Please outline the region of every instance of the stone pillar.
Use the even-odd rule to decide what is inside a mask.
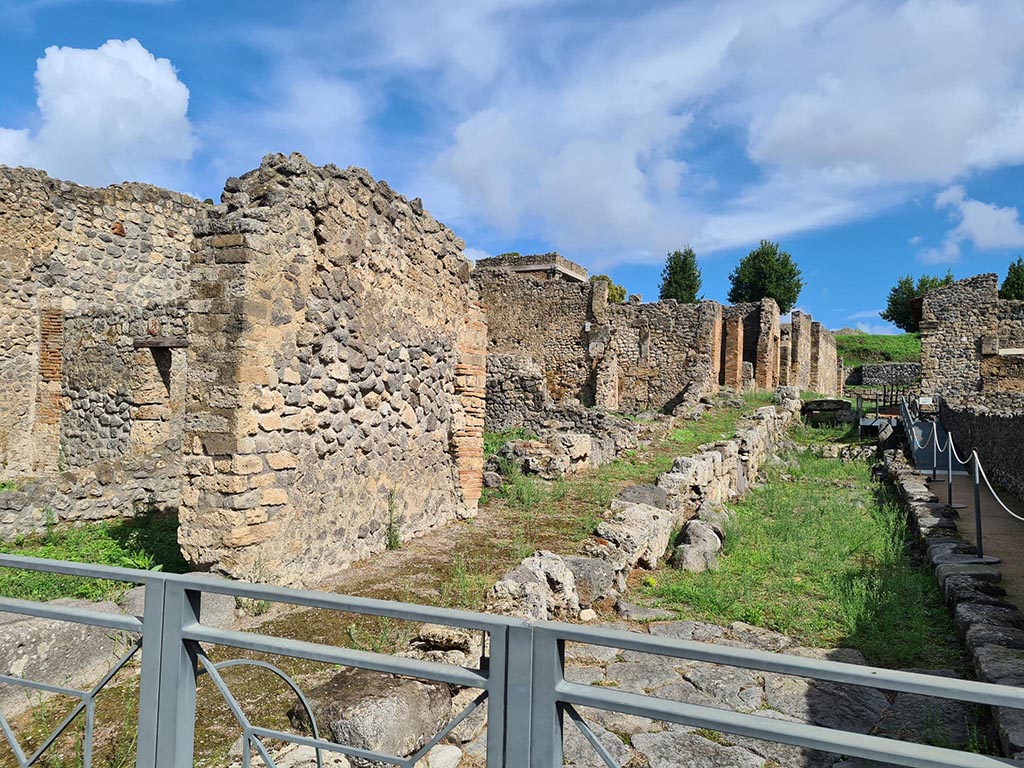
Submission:
[[[757,347],[754,377],[755,388],[770,390],[777,386],[778,376],[778,347],[780,331],[778,306],[773,299],[765,299],[760,302],[759,313],[759,333]]]
[[[464,423],[460,425],[453,438],[460,485],[467,508],[467,514],[475,513],[482,490],[482,476],[484,459],[483,436],[486,411],[486,359],[487,329],[484,308],[479,300],[470,301],[469,309],[457,348],[456,381],[456,392],[464,412]]]
[[[63,350],[64,312],[59,308],[48,308],[40,310],[39,327],[39,377],[37,385],[35,409],[35,421],[33,425],[34,461],[33,470],[41,472],[54,471],[62,468],[63,461],[60,455],[60,429],[62,413],[61,387],[63,379]]]
[[[742,390],[743,382],[743,317],[739,315],[733,315],[723,318],[724,344],[724,373],[723,382],[724,386],[732,388],[738,392]]]
[[[785,339],[780,343],[779,372],[779,386],[789,386],[791,371],[791,348],[789,343]]]

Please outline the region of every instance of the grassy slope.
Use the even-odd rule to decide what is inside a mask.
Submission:
[[[880,335],[857,333],[836,336],[837,350],[847,369],[867,363],[898,362],[919,362],[921,353],[920,337],[916,334]]]
[[[805,453],[792,455],[792,467],[774,471],[772,481],[737,502],[718,571],[693,574],[663,568],[642,590],[659,605],[679,611],[682,616],[719,623],[743,621],[791,635],[812,646],[852,646],[863,652],[870,664],[888,667],[965,667],[964,657],[953,635],[952,623],[929,571],[910,562],[904,553],[905,514],[888,488],[873,481],[866,462],[839,462]]]

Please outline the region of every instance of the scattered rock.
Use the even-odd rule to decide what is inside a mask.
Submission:
[[[640,606],[620,599],[616,602],[615,607],[616,612],[623,618],[630,621],[659,621],[673,618],[674,614],[669,611]]]
[[[668,495],[663,489],[654,484],[645,484],[626,487],[619,492],[616,498],[629,503],[642,504],[663,509],[669,509]]]
[[[601,600],[612,595],[614,591],[615,571],[607,561],[598,558],[579,556],[570,556],[562,558],[574,577],[580,607],[588,607]]]
[[[308,693],[308,699],[321,730],[321,736],[337,743],[391,755],[408,756],[424,745],[448,720],[451,708],[451,694],[447,685],[397,677],[359,669],[345,669]],[[304,708],[297,701],[288,712],[292,725],[308,734],[310,725]],[[355,768],[383,765],[356,758],[349,758]]]

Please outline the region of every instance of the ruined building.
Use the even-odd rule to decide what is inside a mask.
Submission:
[[[781,325],[774,301],[725,308],[713,302],[609,303],[606,284],[590,285],[585,270],[557,255],[484,261],[471,271],[460,240],[422,208],[357,168],[315,167],[299,155],[269,155],[257,170],[228,180],[219,206],[139,183],[93,189],[51,179],[39,170],[0,168],[0,481],[16,485],[0,494],[0,538],[44,529],[47,524],[116,518],[148,510],[178,511],[182,549],[189,562],[238,577],[315,584],[347,563],[452,519],[474,514],[481,491],[485,416],[491,427],[526,426],[566,451],[576,466],[606,460],[636,443],[636,425],[610,412],[673,411],[725,386],[769,389],[786,382],[828,392],[836,387],[834,341],[821,327],[795,312],[791,329]]]
[[[1024,302],[999,299],[997,274],[983,274],[933,290],[924,296],[921,303],[922,392],[941,396],[941,421],[952,433],[961,453],[976,448],[993,480],[1018,493],[1024,494],[1024,439],[1024,322]]]
[[[606,282],[590,283],[584,268],[554,253],[530,256],[509,255],[479,260],[473,272],[488,319],[487,427],[529,426],[530,415],[546,400],[578,402],[616,412],[673,411],[727,386],[737,390],[766,389],[789,383],[828,395],[841,393],[841,365],[832,335],[808,316],[794,311],[792,324],[780,325],[779,309],[772,299],[726,307],[710,300],[686,305],[670,300],[642,304],[635,298],[626,303],[609,302]]]
[[[96,190],[52,180],[39,171],[0,168],[0,454],[0,480],[18,479],[18,490],[0,497],[0,535],[36,530],[47,522],[120,516],[145,507],[180,507],[180,542],[189,561],[237,576],[301,583],[321,579],[347,562],[383,548],[391,530],[407,537],[458,516],[473,515],[480,492],[486,326],[460,240],[421,208],[359,169],[317,168],[300,156],[271,155],[257,170],[226,183],[222,206],[207,206],[187,197],[136,183]]]

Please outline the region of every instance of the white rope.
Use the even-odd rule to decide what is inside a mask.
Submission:
[[[955,444],[953,441],[951,433],[949,435],[949,442],[952,450],[953,456],[962,465],[967,465],[971,461],[973,454],[966,459],[962,458],[957,452],[955,448]]]
[[[984,480],[991,494],[998,504],[1010,515],[1016,519],[1024,522],[1024,517],[1013,512],[1001,499],[995,491],[986,474],[978,456],[977,451],[974,451],[972,455],[975,460],[981,476]]]

